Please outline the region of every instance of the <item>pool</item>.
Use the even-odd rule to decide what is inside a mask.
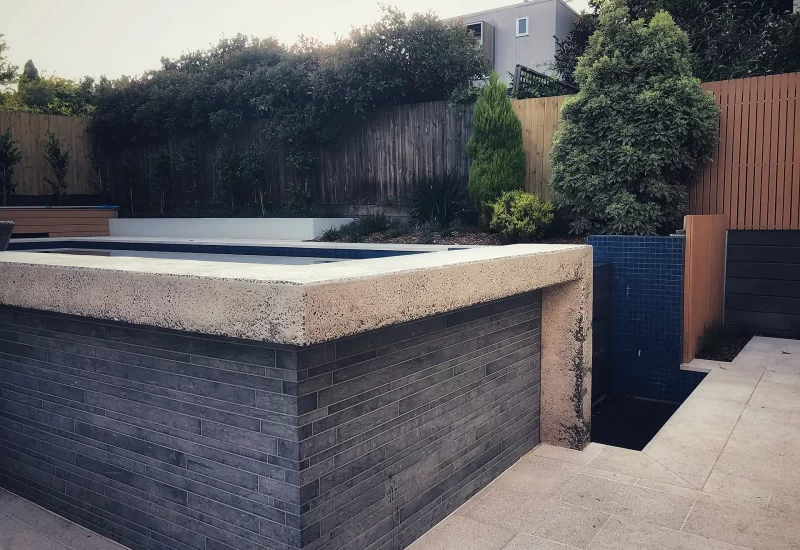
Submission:
[[[410,246],[402,247],[381,245],[301,242],[281,243],[252,241],[248,242],[225,240],[216,242],[212,240],[199,241],[193,240],[155,239],[75,238],[56,239],[26,239],[11,241],[8,251],[16,251],[114,257],[128,257],[264,264],[303,265],[328,263],[349,260],[384,258],[447,250],[459,250],[465,247],[429,246]]]

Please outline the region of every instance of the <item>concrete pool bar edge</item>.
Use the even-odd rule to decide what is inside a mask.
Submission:
[[[134,548],[209,549],[400,550],[442,519],[541,441],[580,449],[588,443],[591,381],[592,253],[587,246],[516,245],[304,266],[263,265],[29,253],[0,253],[0,484]]]

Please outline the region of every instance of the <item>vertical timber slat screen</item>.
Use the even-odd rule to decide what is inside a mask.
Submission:
[[[93,193],[90,181],[90,156],[92,144],[89,132],[89,118],[84,118],[0,110],[0,134],[10,128],[12,136],[23,158],[15,167],[14,178],[16,185],[16,195],[51,195],[51,190],[44,178],[53,177],[50,168],[44,157],[44,148],[48,131],[54,133],[61,141],[63,146],[71,149],[69,169],[67,173],[67,194],[89,194]]]
[[[729,229],[783,230],[800,229],[800,116],[797,111],[800,92],[800,72],[707,83],[703,84],[704,88],[712,92],[721,111],[719,126],[719,141],[713,152],[713,160],[705,165],[702,175],[690,191],[690,214],[721,214],[727,216]]]
[[[546,200],[553,200],[554,194],[549,184],[551,176],[550,152],[552,147],[552,138],[560,123],[560,112],[565,100],[570,96],[555,96],[557,97],[536,98],[512,101],[513,106],[522,123],[523,135],[523,146],[526,151],[527,160],[525,186],[525,190],[537,195]]]
[[[726,215],[690,215],[683,218],[686,237],[684,271],[684,304],[683,357],[684,362],[688,362],[695,358],[700,349],[702,335],[708,327],[722,324],[724,312],[725,268],[727,230],[729,219]]]

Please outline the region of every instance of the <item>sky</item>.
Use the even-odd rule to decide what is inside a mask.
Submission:
[[[7,53],[11,62],[21,67],[31,58],[41,73],[76,79],[85,75],[115,78],[123,74],[131,76],[159,67],[160,57],[177,57],[183,52],[206,48],[225,36],[230,37],[240,33],[262,37],[274,36],[286,44],[292,44],[300,34],[328,42],[347,34],[352,27],[370,23],[380,18],[380,4],[375,0],[348,0],[344,2],[328,0],[30,0],[24,1],[0,0],[1,9],[0,30],[9,48]],[[433,11],[443,19],[516,3],[511,0],[383,0],[382,4],[396,6],[407,13]],[[569,5],[578,12],[587,7],[587,0],[570,0]]]

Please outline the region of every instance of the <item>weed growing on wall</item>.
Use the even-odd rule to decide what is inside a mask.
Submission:
[[[588,391],[587,380],[592,370],[585,364],[584,351],[584,344],[587,338],[583,314],[577,318],[573,334],[575,346],[570,370],[573,376],[573,389],[570,397],[574,414],[574,421],[567,424],[561,424],[564,431],[564,439],[571,449],[583,450],[590,441],[591,431],[591,420],[587,417],[584,405],[584,400]]]

